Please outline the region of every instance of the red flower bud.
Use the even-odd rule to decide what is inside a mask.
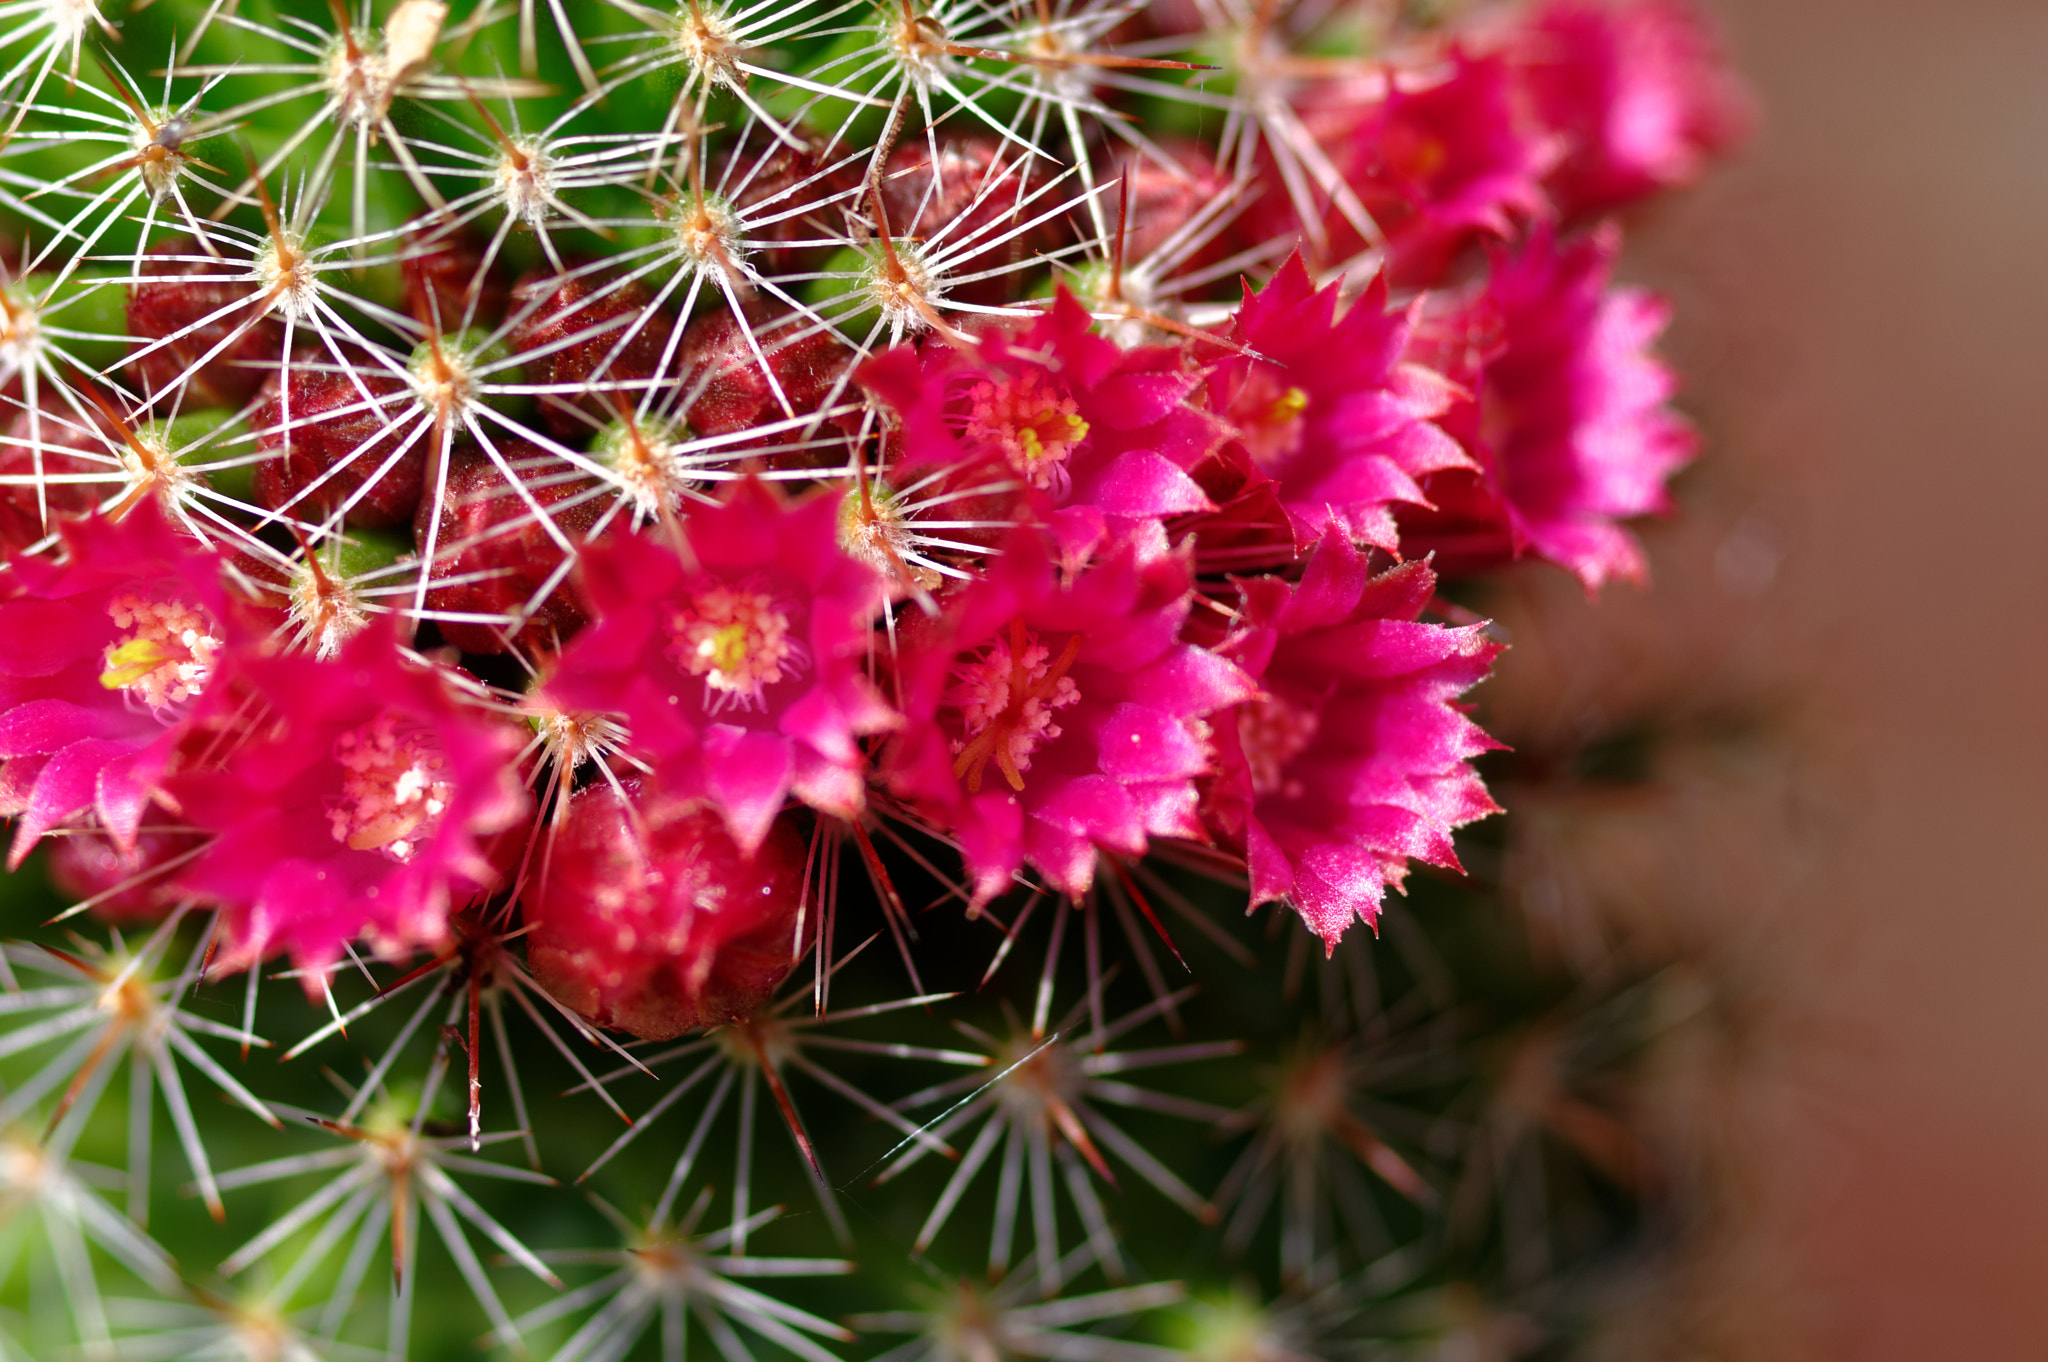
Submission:
[[[767,1002],[801,953],[799,929],[806,846],[787,814],[777,820],[754,858],[743,856],[716,810],[699,803],[637,796],[631,809],[610,787],[599,785],[576,795],[548,858],[546,878],[529,907],[528,964],[535,977],[556,999],[596,1024],[657,1041],[695,1029],[743,1021]],[[816,910],[801,924],[806,938],[815,932]]]
[[[817,410],[837,385],[854,355],[837,335],[796,318],[752,327],[768,366],[765,370],[735,316],[727,309],[708,314],[693,323],[684,334],[686,421],[694,436],[723,435]],[[760,444],[773,445],[793,438],[787,434],[761,437]],[[768,380],[770,373],[790,407],[786,413]]]
[[[451,334],[469,326],[491,326],[504,317],[509,290],[500,270],[483,271],[486,241],[470,228],[449,228],[436,216],[423,214],[411,220],[405,231],[406,252],[399,262],[405,309],[424,323]],[[473,287],[478,295],[474,311],[469,311],[469,294]]]
[[[253,416],[256,444],[279,454],[257,466],[253,483],[258,501],[271,510],[290,506],[293,513],[306,518],[329,514],[369,483],[369,491],[351,505],[345,520],[352,526],[373,527],[401,524],[412,517],[421,495],[429,440],[417,437],[408,442],[415,402],[408,382],[352,346],[341,349],[349,369],[338,370],[325,347],[296,352],[284,375],[283,391],[274,376]]]
[[[115,467],[106,442],[97,437],[89,427],[102,424],[95,415],[90,422],[57,401],[45,389],[45,400],[33,419],[27,407],[15,407],[0,430],[0,480],[10,480],[0,484],[0,553],[12,556],[43,537],[59,519],[85,516],[109,490],[109,484],[73,480],[90,474],[104,475]],[[40,502],[38,495],[37,477],[42,480]]]
[[[131,286],[127,312],[128,334],[144,342],[175,338],[132,361],[129,367],[148,395],[184,390],[184,409],[216,406],[239,407],[256,393],[282,351],[282,324],[264,311],[254,279],[235,278],[244,269],[228,259],[210,259],[194,239],[182,236],[159,242],[142,259],[140,273],[147,279]]]
[[[477,449],[460,449],[453,454],[440,510],[431,579],[462,578],[457,584],[431,588],[425,600],[430,611],[526,616],[518,630],[480,622],[440,621],[443,639],[468,653],[495,654],[507,651],[509,637],[528,650],[554,651],[583,624],[585,617],[566,579],[535,605],[532,597],[558,569],[566,553],[534,512],[537,504],[570,542],[581,541],[608,502],[588,495],[597,480],[579,474],[570,463],[527,442],[505,444],[499,451],[522,485],[515,488],[495,461]],[[424,555],[435,508],[431,498],[421,501],[414,523],[415,542]]]
[[[510,343],[514,352],[524,357],[526,382],[560,389],[540,396],[541,415],[550,432],[570,441],[590,434],[615,416],[619,393],[637,406],[648,383],[656,377],[675,323],[668,311],[655,309],[649,291],[637,281],[621,284],[601,274],[552,275],[535,272],[522,277],[512,291],[511,309],[517,320]]]

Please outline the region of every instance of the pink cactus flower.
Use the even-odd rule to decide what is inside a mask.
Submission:
[[[1558,241],[1549,231],[1538,232],[1517,255],[1499,257],[1483,294],[1425,328],[1419,347],[1475,394],[1446,417],[1446,425],[1468,442],[1475,465],[1437,474],[1424,483],[1435,509],[1403,508],[1400,519],[1406,553],[1437,552],[1441,570],[1461,574],[1531,553],[1566,567],[1593,590],[1612,578],[1641,579],[1646,569],[1640,546],[1621,520],[1670,510],[1666,481],[1696,452],[1696,434],[1668,405],[1675,377],[1649,350],[1670,315],[1665,302],[1641,289],[1609,287],[1620,234],[1610,226],[1588,237]]]
[[[1601,3],[1596,0],[1554,0],[1518,24],[1507,41],[1536,121],[1563,141],[1565,154],[1547,178],[1546,185],[1561,214],[1570,217],[1603,212],[1697,179],[1711,159],[1730,150],[1746,136],[1755,119],[1750,98],[1727,65],[1718,38],[1703,15],[1682,0],[1630,0],[1626,3]]]
[[[213,683],[232,617],[217,556],[167,523],[152,499],[118,522],[97,516],[59,524],[66,561],[22,557],[11,562],[13,597],[0,605],[0,812],[19,816],[8,865],[16,868],[42,835],[89,810],[120,851],[133,853],[137,830],[195,704]]]
[[[1019,490],[1002,510],[1013,519],[1022,514],[1020,502],[1065,528],[1064,537],[1086,541],[1101,534],[1108,519],[1158,518],[1214,509],[1189,472],[1227,433],[1215,419],[1187,402],[1201,382],[1177,346],[1122,347],[1093,332],[1093,318],[1064,287],[1046,313],[1011,334],[991,329],[972,352],[932,339],[917,350],[901,346],[867,361],[859,373],[860,382],[895,411],[902,433],[891,462],[906,482],[920,470],[958,468],[953,481],[1012,479]]]
[[[1272,483],[1295,541],[1279,560],[1287,561],[1333,526],[1349,537],[1395,554],[1402,549],[1393,516],[1397,506],[1428,504],[1418,480],[1445,469],[1469,467],[1471,459],[1434,421],[1451,406],[1456,390],[1442,376],[1404,359],[1412,314],[1388,312],[1385,281],[1377,279],[1343,315],[1337,315],[1338,285],[1316,290],[1297,254],[1256,295],[1247,288],[1231,337],[1256,355],[1229,354],[1209,365],[1208,405],[1232,424],[1236,433],[1211,471],[1219,502],[1243,497],[1259,484]]]
[[[1019,531],[981,580],[951,597],[942,619],[907,624],[898,652],[905,728],[891,743],[883,768],[891,790],[953,831],[980,900],[1002,893],[1027,859],[1055,888],[1075,896],[1091,884],[1098,852],[1142,856],[1152,836],[1206,838],[1197,816],[1196,780],[1211,768],[1208,716],[1255,693],[1240,668],[1213,652],[1180,640],[1192,596],[1189,554],[1168,547],[1162,527],[1152,522],[1106,547],[1093,563],[1070,573],[1055,567],[1055,548],[1041,532]]]
[[[1243,846],[1254,905],[1284,900],[1332,950],[1352,921],[1374,924],[1386,889],[1401,887],[1410,860],[1456,869],[1452,829],[1498,810],[1468,759],[1497,746],[1453,702],[1486,674],[1499,649],[1478,627],[1453,628],[1417,621],[1436,581],[1426,565],[1412,562],[1373,577],[1364,556],[1333,528],[1324,534],[1298,586],[1271,576],[1239,581],[1244,625],[1222,647],[1264,690],[1216,724],[1219,770],[1204,807],[1227,841]]]
[[[664,794],[706,799],[722,811],[743,853],[757,850],[789,794],[831,815],[852,816],[863,808],[865,761],[858,739],[890,728],[896,717],[864,673],[872,622],[884,599],[880,575],[844,554],[838,543],[839,495],[822,493],[789,503],[760,482],[741,481],[722,505],[693,508],[685,524],[686,554],[659,531],[623,536],[584,553],[581,578],[594,620],[564,652],[548,692],[564,708],[623,715],[635,750],[650,761]]]
[[[348,641],[332,661],[242,650],[225,659],[226,676],[204,719],[232,730],[219,766],[176,775],[167,787],[190,825],[215,835],[207,849],[176,877],[184,891],[221,905],[227,934],[220,967],[234,970],[286,950],[303,967],[320,968],[360,937],[385,954],[446,941],[449,914],[498,879],[481,843],[521,820],[529,804],[514,776],[513,759],[525,743],[524,728],[466,701],[442,672],[404,656],[381,619]]]
[[[1542,179],[1557,158],[1562,142],[1545,131],[1530,132],[1515,116],[1515,73],[1504,58],[1452,50],[1439,71],[1405,71],[1394,78],[1325,83],[1312,88],[1301,113],[1384,239],[1383,271],[1396,288],[1429,287],[1444,277],[1462,249],[1477,239],[1508,239],[1524,224],[1549,212]],[[1332,205],[1321,222],[1325,259],[1339,262],[1369,246],[1347,215]],[[1255,217],[1269,233],[1288,230],[1289,197],[1270,193],[1256,202]]]

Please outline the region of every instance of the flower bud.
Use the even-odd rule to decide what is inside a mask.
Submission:
[[[602,512],[605,500],[589,495],[596,483],[565,460],[524,442],[511,442],[498,451],[522,486],[514,487],[494,459],[475,449],[458,450],[452,456],[435,539],[431,579],[457,579],[457,584],[431,588],[426,598],[429,611],[517,616],[524,620],[516,627],[448,620],[438,622],[444,639],[467,653],[493,654],[507,651],[509,636],[527,648],[553,651],[585,621],[572,589],[564,582],[537,603],[532,596],[557,572],[565,552],[534,511],[536,504],[572,542],[581,540]],[[415,544],[424,556],[436,508],[429,498],[421,502],[414,525]]]
[[[529,906],[528,964],[535,977],[557,1000],[594,1023],[646,1039],[667,1040],[691,1030],[743,1021],[766,1003],[798,958],[816,922],[803,913],[805,843],[787,814],[778,819],[753,858],[742,855],[717,811],[702,803],[639,795],[630,804],[602,784],[575,795],[547,861],[546,877]]]
[[[415,439],[401,449],[411,426],[412,394],[408,382],[352,347],[341,348],[350,368],[338,371],[324,348],[301,351],[279,381],[275,377],[253,416],[257,446],[279,453],[257,467],[253,486],[258,500],[270,510],[289,506],[300,517],[321,516],[346,503],[367,484],[369,491],[354,501],[345,518],[351,526],[377,527],[403,523],[412,516],[421,496],[426,463],[426,441]]]
[[[264,384],[266,367],[276,363],[283,345],[281,323],[263,312],[254,277],[239,278],[248,272],[227,259],[211,260],[191,237],[176,237],[157,244],[141,259],[141,281],[131,286],[127,314],[127,332],[142,343],[174,338],[132,361],[129,367],[148,394],[185,390],[187,405],[240,407]],[[246,306],[233,307],[238,299],[248,299]]]
[[[433,214],[423,214],[410,222],[405,231],[406,250],[399,265],[405,311],[441,330],[453,331],[465,325],[491,326],[503,317],[509,296],[505,280],[496,269],[484,270],[486,243],[472,228],[450,228]],[[474,310],[470,310],[469,298],[473,289],[477,295]]]
[[[562,275],[529,273],[513,288],[511,308],[518,321],[512,336],[512,351],[524,357],[527,382],[559,390],[542,394],[541,415],[550,432],[565,440],[584,436],[616,414],[616,393],[636,404],[658,371],[675,323],[668,311],[656,309],[646,288],[637,281],[621,282],[589,273]]]

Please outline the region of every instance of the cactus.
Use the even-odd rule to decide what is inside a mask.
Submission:
[[[1553,0],[1523,9],[1177,0],[492,3],[28,0],[0,11],[0,398],[0,810],[14,819],[0,993],[0,1357],[744,1357],[1317,1359],[1548,1346],[1585,1326],[1600,1265],[1633,1243],[1658,1171],[1611,1089],[1654,1024],[1653,982],[1573,978],[1534,959],[1506,913],[1493,783],[1516,776],[1476,694],[1503,645],[1478,611],[1501,574],[1564,569],[1592,590],[1645,572],[1628,519],[1672,509],[1665,484],[1695,450],[1655,354],[1663,302],[1614,282],[1620,208],[1691,181],[1744,130],[1744,100],[1698,16],[1668,0]]]

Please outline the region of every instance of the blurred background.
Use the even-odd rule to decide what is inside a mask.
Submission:
[[[1571,874],[1528,880],[1526,906],[1566,950],[1667,950],[1674,935],[1707,967],[1698,1004],[1717,1020],[1665,1054],[1654,1091],[1667,1146],[1690,1154],[1693,1184],[1677,1193],[1695,1228],[1610,1330],[1616,1357],[2038,1358],[2048,1341],[2048,1108],[2048,901],[2039,876],[2048,731],[2042,672],[2048,605],[2048,342],[2048,77],[2048,6],[1992,0],[1716,0],[1715,10],[1765,113],[1758,136],[1736,161],[1638,223],[1625,269],[1675,296],[1677,320],[1667,342],[1708,449],[1685,489],[1689,518],[1650,532],[1659,581],[1648,596],[1616,590],[1596,611],[1563,582],[1522,582],[1514,609],[1545,615],[1543,654],[1519,648],[1496,697],[1523,744],[1546,727],[1665,707],[1684,732],[1660,749],[1657,797],[1618,809],[1547,808],[1548,841],[1599,853],[1555,857]],[[1554,677],[1565,660],[1588,671],[1574,699]]]

